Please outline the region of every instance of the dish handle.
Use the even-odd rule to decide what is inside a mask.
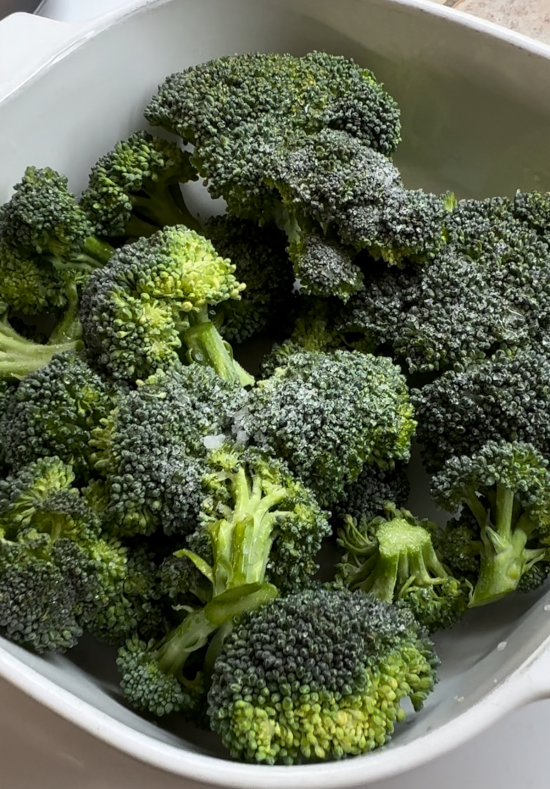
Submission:
[[[72,43],[79,36],[81,25],[74,23],[65,23],[25,13],[15,13],[0,21],[0,102],[6,99],[42,68],[48,64],[54,62]]]

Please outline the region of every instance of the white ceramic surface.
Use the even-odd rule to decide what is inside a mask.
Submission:
[[[169,72],[214,56],[236,51],[277,49],[303,52],[316,47],[351,55],[374,69],[402,106],[405,137],[397,158],[409,186],[454,190],[461,196],[511,192],[516,188],[550,188],[550,166],[544,157],[550,124],[550,50],[524,38],[423,3],[341,0],[337,6],[325,0],[155,0],[81,27],[16,16],[0,25],[0,176],[0,200],[4,199],[26,164],[51,165],[69,174],[75,190],[82,186],[90,163],[140,122],[141,110],[159,81]],[[3,641],[0,647],[0,675],[73,723],[136,758],[188,778],[185,786],[194,789],[202,783],[240,787],[338,787],[362,785],[419,765],[461,743],[514,708],[550,693],[550,617],[546,600],[535,597],[470,613],[461,626],[437,639],[443,662],[442,681],[424,712],[399,729],[390,747],[366,757],[339,764],[293,768],[268,768],[231,764],[217,757],[213,738],[205,738],[174,722],[165,729],[139,718],[120,704],[111,652],[85,643],[64,658],[41,659]],[[410,506],[426,514],[425,486],[418,485],[419,496]],[[32,47],[26,53],[21,50],[22,40]]]

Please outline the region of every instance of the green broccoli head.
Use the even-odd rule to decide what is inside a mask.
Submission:
[[[292,295],[294,278],[286,250],[286,238],[275,226],[269,225],[260,227],[257,223],[230,215],[212,217],[204,224],[203,233],[210,239],[218,254],[232,261],[237,279],[246,285],[240,300],[230,299],[216,307],[216,321],[224,338],[230,342],[240,343],[259,332],[277,327]]]
[[[280,195],[284,211],[284,225],[291,242],[291,249],[301,254],[307,253],[309,243],[319,246],[323,240],[330,245],[333,238],[341,242],[333,247],[340,257],[333,256],[333,267],[326,273],[322,273],[328,259],[325,255],[318,256],[321,269],[315,274],[312,258],[308,277],[313,274],[314,292],[325,295],[322,291],[330,287],[329,272],[336,285],[339,275],[342,281],[342,295],[333,288],[331,292],[347,299],[351,293],[362,289],[361,271],[352,259],[353,253],[366,248],[374,258],[381,258],[394,265],[410,258],[422,260],[431,257],[446,240],[444,222],[453,202],[448,195],[439,196],[404,189],[398,169],[387,158],[344,132],[325,130],[307,138],[294,148],[283,147],[274,157],[269,176]],[[320,234],[316,242],[309,242],[312,221]],[[320,288],[324,277],[327,285]],[[303,268],[298,256],[296,263]]]
[[[438,529],[433,535],[432,540],[437,554],[445,566],[449,567],[457,577],[464,577],[475,581],[479,574],[480,564],[480,557],[483,546],[480,535],[480,528],[474,515],[469,509],[463,508],[457,517],[452,519],[447,522],[446,528]]]
[[[54,267],[63,270],[80,269],[86,272],[107,262],[113,249],[94,237],[93,228],[85,213],[78,205],[74,196],[68,190],[68,179],[51,168],[28,167],[22,180],[14,188],[14,193],[9,201],[0,207],[0,235],[6,243],[25,253],[43,255],[49,258]]]
[[[94,226],[96,232],[106,237],[134,237],[149,236],[164,226],[183,225],[199,231],[198,222],[192,217],[184,203],[179,184],[196,180],[197,174],[190,162],[190,154],[181,150],[175,143],[155,137],[144,131],[138,131],[116,145],[114,150],[99,159],[92,169],[88,186],[82,195],[80,206]]]
[[[410,494],[410,487],[405,464],[397,462],[393,469],[380,468],[376,465],[366,464],[357,479],[345,487],[341,497],[331,510],[341,520],[346,514],[357,520],[364,518],[369,521],[383,513],[385,505],[389,502],[394,504],[399,508],[405,504]]]
[[[106,418],[114,406],[114,393],[108,383],[98,375],[79,357],[65,353],[54,357],[46,366],[26,377],[20,384],[10,401],[0,422],[7,463],[16,468],[41,458],[54,455],[71,464],[79,475],[88,476],[92,449],[90,445],[93,430]]]
[[[236,425],[238,439],[246,439],[288,463],[292,471],[325,502],[332,502],[341,497],[345,485],[356,480],[367,461],[391,468],[396,461],[409,459],[411,437],[416,426],[404,377],[390,359],[351,351],[338,350],[330,354],[318,352],[297,352],[289,356],[286,366],[276,369],[271,378],[262,381],[250,393],[247,407],[237,416]]]
[[[427,520],[419,520],[406,510],[399,510],[394,505],[386,504],[384,516],[379,516],[370,521],[363,517],[359,522],[349,516],[345,518],[343,527],[339,531],[338,544],[346,550],[339,568],[339,580],[350,589],[371,592],[379,599],[386,602],[402,602],[410,608],[417,619],[431,631],[449,628],[462,617],[467,607],[471,588],[469,583],[453,577],[445,569],[435,552],[432,537],[436,527]]]
[[[238,385],[227,382],[215,374],[211,368],[193,364],[169,375],[157,377],[118,397],[116,407],[93,432],[91,446],[94,451],[91,461],[96,472],[103,477],[104,484],[91,486],[90,494],[96,507],[113,533],[119,537],[153,533],[161,524],[166,534],[186,533],[195,529],[202,500],[201,479],[206,470],[204,460],[209,445],[223,440],[223,434],[230,429],[234,413],[242,407],[246,392]]]
[[[275,148],[290,145],[324,128],[338,129],[361,140],[363,145],[390,156],[400,139],[399,112],[395,103],[376,81],[372,73],[348,59],[315,51],[303,57],[275,54],[249,54],[224,57],[195,66],[167,78],[146,110],[147,120],[181,136],[185,142],[194,144],[193,161],[213,197],[224,197],[232,212],[256,220],[263,211],[273,206],[273,189],[264,179]]]
[[[479,529],[480,567],[470,606],[480,606],[500,599],[516,589],[522,577],[535,563],[546,560],[547,549],[544,542],[550,532],[550,521],[548,517],[548,505],[550,501],[550,474],[547,461],[532,445],[519,442],[489,442],[471,456],[452,457],[432,480],[432,495],[437,504],[452,512],[463,506],[475,517]]]
[[[181,365],[178,351],[184,342],[188,348],[188,354],[195,360],[213,366],[222,376],[232,380],[240,380],[231,355],[208,316],[208,308],[230,299],[238,299],[245,286],[238,283],[234,275],[235,265],[217,255],[210,241],[183,226],[167,228],[120,249],[114,254],[109,264],[90,278],[83,294],[80,312],[86,346],[100,364],[115,378],[133,381],[147,378],[159,370],[168,370]]]
[[[418,421],[418,439],[422,447],[422,460],[429,471],[440,470],[446,460],[456,455],[469,455],[476,452],[488,441],[508,440],[530,443],[545,455],[550,451],[550,425],[548,418],[550,403],[550,361],[546,349],[535,345],[510,354],[500,351],[490,358],[461,372],[448,371],[439,378],[411,394]]]
[[[327,516],[308,489],[288,471],[285,465],[254,449],[240,450],[228,444],[209,454],[208,461],[210,472],[203,479],[204,498],[202,505],[202,522],[196,534],[191,536],[191,544],[208,545],[202,534],[208,534],[213,567],[207,574],[212,582],[214,597],[231,588],[268,581],[283,592],[299,588],[311,581],[318,568],[316,560],[323,538],[330,533]],[[202,555],[199,570],[211,557]],[[192,558],[198,554],[187,552],[183,552]]]
[[[49,265],[39,256],[35,254],[23,252],[7,243],[0,236],[0,300],[15,310],[29,314],[35,314],[47,311],[54,312],[65,306],[67,299],[65,280]]]
[[[363,289],[363,273],[355,261],[357,252],[352,247],[347,246],[334,239],[322,236],[322,232],[297,230],[297,235],[292,234],[289,253],[294,265],[294,271],[300,292],[323,297],[335,296],[347,303],[351,295]]]
[[[360,592],[332,591],[316,588],[273,601],[253,613],[247,613],[228,638],[215,664],[208,699],[208,712],[212,729],[217,732],[233,757],[249,762],[294,764],[307,760],[325,760],[363,754],[385,744],[393,731],[395,723],[404,719],[405,713],[399,702],[407,696],[418,710],[435,685],[438,661],[431,642],[409,612],[381,602]]]

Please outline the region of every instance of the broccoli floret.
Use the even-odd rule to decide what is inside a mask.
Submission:
[[[550,522],[547,515],[550,498],[550,474],[547,460],[530,443],[487,442],[478,452],[471,455],[451,458],[432,480],[432,495],[437,504],[452,512],[461,506],[470,510],[477,522],[480,532],[480,570],[469,606],[481,606],[498,600],[517,589],[520,579],[537,562],[546,560],[547,549],[543,542],[550,533]]]
[[[116,574],[116,562],[111,551],[102,551],[99,521],[89,509],[73,484],[74,476],[72,469],[56,457],[42,459],[23,468],[0,482],[0,624],[8,638],[25,644],[37,651],[62,651],[74,645],[82,632],[81,620],[86,610],[94,607],[102,584],[109,584],[111,576]]]
[[[95,606],[88,611],[84,621],[86,630],[102,641],[112,644],[119,644],[134,634],[147,638],[158,636],[165,626],[161,600],[162,593],[158,578],[158,568],[153,555],[145,545],[133,545],[123,546],[111,540],[98,542],[98,548],[104,550],[106,545],[118,560],[117,573],[113,572],[113,560],[108,565],[110,573],[109,579],[98,576],[101,584]],[[106,562],[102,561],[100,566],[105,566]]]
[[[261,382],[250,392],[246,408],[237,415],[236,428],[239,439],[246,439],[288,463],[292,471],[326,504],[341,497],[344,486],[356,480],[367,460],[390,469],[396,461],[408,459],[415,423],[404,378],[390,359],[380,358],[354,351],[338,350],[331,354],[316,352],[298,352],[289,356],[286,366],[277,368],[271,377]]]
[[[117,251],[108,265],[91,277],[83,293],[80,313],[86,346],[101,366],[117,379],[133,381],[145,379],[158,371],[182,366],[178,352],[183,343],[191,360],[212,366],[220,376],[230,381],[254,382],[233,360],[231,350],[209,318],[208,309],[229,299],[238,299],[245,286],[234,277],[235,265],[217,255],[210,241],[183,226],[176,226],[159,231]]]
[[[407,476],[406,467],[403,463],[396,463],[395,467],[391,469],[380,468],[379,466],[367,464],[353,483],[345,486],[341,497],[332,508],[333,514],[340,518],[348,515],[357,520],[364,518],[368,521],[383,513],[385,505],[390,502],[400,507],[405,504],[410,494],[410,484]]]
[[[247,613],[225,642],[222,652],[215,662],[211,688],[208,695],[208,712],[212,729],[217,732],[233,757],[249,762],[294,764],[306,760],[328,760],[363,754],[385,744],[393,732],[395,723],[406,718],[400,703],[407,696],[418,711],[435,685],[438,662],[431,641],[409,612],[378,601],[373,596],[343,591],[330,592],[320,588],[299,593],[272,602],[255,612]]]
[[[0,423],[0,428],[7,463],[14,467],[19,467],[43,457],[55,455],[73,466],[77,474],[87,477],[93,448],[90,444],[92,432],[114,407],[113,393],[108,383],[99,376],[79,357],[66,353],[54,357],[46,366],[30,374],[22,381],[9,402]]]
[[[241,408],[245,393],[239,385],[226,382],[207,367],[193,364],[167,376],[160,376],[118,397],[116,407],[92,434],[91,446],[95,451],[91,460],[94,468],[104,479],[104,485],[94,485],[90,491],[95,507],[109,526],[109,530],[118,536],[150,534],[161,524],[166,534],[190,532],[195,528],[202,499],[201,480],[205,472],[204,461],[209,443],[223,441],[224,431],[229,432],[234,413]]]
[[[230,299],[216,307],[216,321],[224,338],[231,342],[240,343],[258,332],[275,328],[279,328],[292,296],[294,278],[290,261],[286,252],[286,238],[275,226],[269,225],[260,228],[256,223],[229,215],[211,217],[206,223],[202,232],[210,239],[218,254],[225,258],[229,258],[235,267],[235,277],[247,286],[239,300]]]
[[[426,520],[420,520],[407,511],[398,509],[393,505],[387,503],[384,515],[369,521],[364,517],[359,521],[347,515],[343,526],[338,532],[338,543],[345,551],[338,573],[339,580],[350,589],[371,592],[380,600],[387,602],[402,602],[409,607],[417,619],[431,632],[450,627],[462,617],[467,607],[471,588],[470,583],[455,578],[447,572],[435,552],[432,537],[437,526]]]
[[[418,422],[418,439],[422,447],[422,459],[428,471],[438,471],[447,459],[455,455],[468,455],[477,451],[488,441],[508,440],[531,443],[544,455],[550,454],[550,361],[546,349],[534,346],[509,355],[502,351],[480,364],[471,366],[462,372],[447,371],[438,379],[411,394]]]
[[[442,561],[455,575],[473,579],[479,575],[480,557],[483,546],[481,539],[479,526],[473,514],[467,509],[463,509],[459,516],[448,521],[446,528],[439,529],[433,534],[432,539],[436,552]]]
[[[243,452],[226,445],[208,456],[209,473],[205,475],[201,524],[189,544],[201,550],[202,556],[184,547],[176,556],[189,558],[211,584],[211,599],[202,607],[189,613],[177,627],[158,643],[133,640],[120,650],[118,663],[123,677],[122,687],[126,697],[137,708],[159,716],[178,709],[189,717],[194,717],[196,696],[185,691],[189,681],[201,679],[185,674],[187,660],[192,653],[205,647],[209,639],[218,629],[225,637],[235,616],[264,604],[277,594],[276,582],[283,590],[286,585],[295,588],[310,579],[317,569],[315,558],[323,538],[329,529],[326,517],[309,492],[288,473],[282,465],[254,451]],[[188,568],[182,565],[182,585],[191,578]],[[174,590],[178,585],[171,571],[170,586]],[[221,639],[213,642],[215,651],[221,647]]]
[[[525,193],[518,190],[515,195],[511,207],[511,211],[515,217],[526,224],[544,238],[548,238],[548,232],[550,229],[550,193],[546,192],[542,193],[535,191]]]
[[[184,225],[194,230],[200,230],[200,225],[187,209],[179,185],[197,179],[197,174],[190,161],[190,154],[181,150],[175,143],[155,137],[144,131],[138,131],[116,145],[114,150],[99,159],[92,169],[88,186],[82,196],[80,205],[99,234],[108,237],[135,237],[148,236],[164,226]]]
[[[35,314],[46,311],[54,312],[65,306],[67,300],[66,283],[53,268],[45,264],[39,256],[23,252],[7,243],[0,236],[0,300],[14,309],[27,314]]]
[[[224,197],[232,212],[254,220],[273,207],[273,190],[265,181],[274,150],[289,146],[324,128],[340,129],[348,136],[360,139],[363,145],[390,156],[400,139],[399,111],[395,103],[376,81],[372,73],[346,58],[315,51],[303,57],[277,54],[246,54],[219,58],[190,68],[167,78],[146,110],[147,120],[181,136],[184,142],[193,144],[195,148],[192,159],[213,197]]]
[[[14,187],[14,192],[9,201],[0,207],[0,237],[4,243],[14,248],[19,255],[30,256],[44,272],[46,279],[56,273],[59,281],[78,282],[95,268],[104,265],[110,258],[114,248],[97,238],[90,222],[72,194],[68,190],[68,179],[50,168],[28,167],[21,182]],[[31,304],[35,296],[30,293]]]
[[[398,170],[386,157],[367,147],[359,140],[341,132],[329,130],[307,138],[300,146],[290,150],[283,148],[272,164],[271,179],[281,195],[283,215],[278,221],[284,227],[291,242],[290,251],[295,264],[297,277],[317,295],[337,295],[344,300],[363,287],[361,271],[353,261],[353,253],[366,248],[374,258],[381,258],[394,265],[408,258],[423,260],[433,255],[446,240],[444,221],[454,202],[448,195],[437,196],[418,191],[405,190]],[[309,241],[312,220],[314,224],[313,241]],[[328,244],[332,251],[322,251],[323,244]],[[302,255],[307,264],[303,273]],[[316,260],[321,267],[316,272]]]

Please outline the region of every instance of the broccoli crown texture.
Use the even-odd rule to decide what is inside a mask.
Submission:
[[[290,261],[286,252],[286,239],[283,233],[273,225],[259,226],[254,222],[229,215],[213,217],[206,222],[203,232],[211,241],[218,254],[231,260],[238,280],[246,285],[240,300],[233,299],[225,301],[216,308],[217,320],[221,322],[220,330],[224,338],[231,342],[240,343],[258,332],[274,328],[281,320],[281,316],[287,307],[292,294],[294,278]]]
[[[116,407],[97,429],[93,430],[92,445],[96,450],[92,458],[93,467],[105,479],[105,485],[92,491],[97,506],[109,527],[116,535],[151,534],[160,524],[167,534],[192,530],[196,525],[202,499],[201,482],[209,441],[216,443],[230,427],[234,413],[242,406],[245,393],[238,385],[225,382],[208,367],[193,364],[169,375],[158,377],[118,397]]]
[[[78,205],[74,196],[68,190],[68,179],[50,168],[28,167],[21,182],[14,187],[14,193],[9,201],[0,207],[0,236],[13,247],[28,253],[48,256],[58,268],[90,270],[108,261],[113,249],[94,237],[93,228],[85,213]]]
[[[410,494],[410,484],[407,476],[406,467],[403,463],[396,463],[395,467],[391,469],[382,468],[376,465],[366,464],[356,480],[344,488],[343,495],[333,507],[333,514],[340,518],[348,515],[357,520],[364,518],[368,521],[383,513],[385,505],[389,502],[399,507],[405,504]]]
[[[83,294],[80,313],[83,326],[85,343],[100,365],[116,378],[133,381],[147,378],[158,370],[166,370],[181,365],[178,353],[183,335],[194,360],[210,364],[225,377],[235,380],[239,377],[234,368],[231,356],[207,314],[208,308],[228,299],[238,299],[244,287],[234,277],[235,265],[217,255],[210,241],[183,226],[167,228],[120,249],[114,254],[109,264],[90,278]]]
[[[190,214],[184,203],[179,184],[197,179],[196,172],[190,162],[190,154],[181,150],[175,143],[155,137],[144,131],[137,131],[128,138],[119,142],[112,151],[99,159],[92,169],[88,186],[81,198],[80,206],[93,224],[96,232],[106,237],[135,237],[148,236],[163,227],[182,224],[199,231],[199,224]]]
[[[476,519],[480,538],[477,542],[480,554],[480,568],[470,605],[479,606],[498,600],[516,589],[522,577],[538,561],[547,561],[547,549],[544,542],[550,532],[550,520],[548,516],[550,497],[550,474],[547,461],[532,445],[519,442],[489,441],[478,452],[468,456],[452,457],[432,480],[432,495],[437,504],[452,512],[461,506]]]
[[[356,351],[337,351],[330,354],[315,352],[296,352],[288,357],[286,366],[275,369],[273,375],[259,384],[250,394],[246,409],[237,415],[236,426],[240,437],[246,437],[259,447],[286,461],[293,472],[325,502],[337,500],[342,494],[344,486],[357,478],[366,462],[370,460],[383,467],[392,467],[397,460],[408,460],[411,437],[416,426],[404,377],[389,358],[376,357]]]
[[[357,252],[366,247],[375,258],[382,258],[391,263],[398,263],[405,258],[424,258],[434,253],[445,240],[444,223],[449,207],[448,195],[437,196],[418,191],[405,191],[398,169],[385,156],[368,147],[360,140],[341,131],[325,130],[304,140],[301,145],[290,149],[282,148],[271,166],[271,179],[278,189],[287,217],[289,237],[308,235],[308,221],[313,220],[328,235],[332,234]],[[355,279],[348,283],[347,294],[361,288],[360,270],[348,264],[349,273],[355,271]],[[335,272],[328,270],[325,275],[337,282]],[[321,290],[314,290],[321,295],[327,295]],[[300,260],[296,274],[300,276]],[[324,276],[322,267],[319,276]]]
[[[471,587],[468,583],[454,578],[447,572],[436,554],[432,540],[435,525],[426,520],[419,520],[406,510],[398,510],[394,505],[386,504],[384,516],[378,516],[369,522],[364,517],[358,522],[349,516],[345,519],[343,528],[339,530],[339,544],[346,551],[339,568],[339,579],[352,590],[359,589],[364,592],[372,592],[377,598],[386,602],[403,601],[412,611],[417,619],[431,631],[443,629],[451,626],[462,617],[467,607]]]
[[[468,455],[478,450],[488,441],[508,440],[532,443],[544,456],[550,453],[550,361],[546,348],[534,346],[511,354],[499,351],[491,358],[460,372],[449,371],[420,390],[413,391],[411,397],[418,421],[418,439],[422,447],[422,458],[429,471],[438,471],[447,459],[457,455]]]
[[[63,278],[49,265],[45,263],[38,255],[24,252],[11,246],[0,237],[0,300],[14,309],[27,314],[35,314],[45,311],[55,311],[66,305],[66,284]]]
[[[346,58],[315,51],[303,57],[275,54],[249,54],[224,57],[195,66],[167,78],[146,110],[147,120],[181,136],[186,143],[192,143],[195,147],[192,161],[206,181],[213,197],[224,197],[233,212],[257,218],[261,206],[272,202],[272,190],[265,182],[265,176],[274,148],[291,145],[305,136],[327,128],[337,129],[361,140],[364,145],[390,156],[400,139],[399,112],[395,103],[376,81],[372,73]]]
[[[362,593],[331,592],[318,588],[275,600],[253,613],[248,613],[227,639],[215,664],[208,700],[208,712],[212,729],[218,733],[234,758],[252,762],[293,764],[306,760],[336,759],[365,753],[386,743],[393,731],[395,723],[406,716],[399,702],[407,696],[418,710],[434,686],[438,662],[428,637],[409,612],[392,607]]]
[[[72,464],[77,473],[86,475],[93,449],[90,445],[92,432],[109,413],[114,406],[113,394],[108,384],[79,357],[66,353],[54,357],[46,366],[26,377],[21,383],[10,400],[0,421],[0,426],[7,464],[17,467],[47,456],[57,456],[64,461]]]

